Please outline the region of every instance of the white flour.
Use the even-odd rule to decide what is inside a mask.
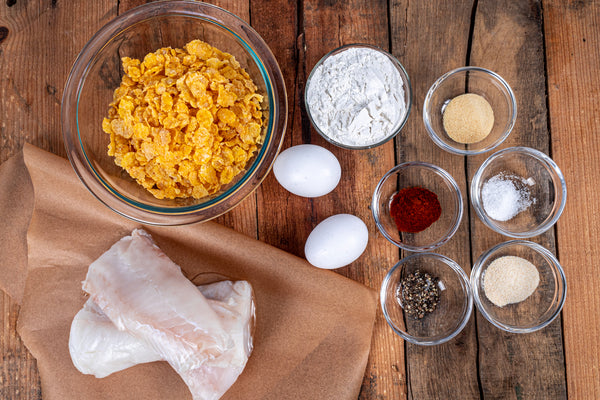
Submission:
[[[307,92],[307,104],[314,122],[324,134],[339,143],[351,146],[367,146],[381,141],[390,135],[406,112],[403,83],[399,72],[388,57],[371,48],[350,48],[330,57],[314,71]]]

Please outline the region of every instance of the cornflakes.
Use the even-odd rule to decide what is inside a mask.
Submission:
[[[119,87],[115,91],[108,115],[102,122],[102,130],[111,136],[107,153],[140,184],[158,198],[201,198],[217,192],[243,170],[263,140],[262,133],[263,120],[261,106],[262,98],[251,78],[233,56],[199,40],[195,40],[185,45],[184,49],[162,48],[145,56],[143,61],[126,57],[121,60],[125,74]]]

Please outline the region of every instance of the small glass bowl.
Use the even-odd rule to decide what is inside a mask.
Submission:
[[[400,62],[394,56],[378,47],[366,44],[350,44],[339,47],[333,50],[321,58],[313,68],[306,82],[304,94],[304,102],[308,116],[315,130],[327,141],[342,148],[349,149],[367,149],[379,146],[394,138],[403,128],[409,116],[412,104],[412,89],[410,80],[406,71]],[[374,50],[388,58],[397,69],[403,85],[405,107],[404,112],[386,137],[373,143],[359,146],[340,142],[330,137],[324,129],[318,125],[312,112],[309,105],[308,98],[311,90],[325,90],[321,87],[316,88],[311,86],[312,80],[316,70],[331,57],[351,48],[364,48]]]
[[[507,82],[495,72],[479,67],[463,67],[448,72],[436,80],[427,93],[423,107],[423,118],[426,129],[432,140],[441,148],[452,153],[463,155],[474,155],[489,151],[501,144],[509,135],[516,121],[517,106],[514,94]],[[484,97],[490,104],[494,113],[494,124],[488,136],[479,142],[468,144],[458,143],[448,136],[443,125],[443,113],[448,103],[455,97],[467,93],[473,93]]]
[[[433,253],[415,253],[399,261],[387,274],[382,284],[380,292],[380,301],[384,316],[392,329],[405,340],[411,343],[421,345],[436,345],[448,341],[457,335],[467,324],[473,309],[473,300],[468,277],[459,265],[448,257]],[[417,270],[429,274],[433,277],[439,279],[437,283],[439,295],[439,302],[434,311],[426,315],[421,319],[416,319],[405,312],[398,296],[398,292],[401,279]]]
[[[101,28],[83,48],[73,66],[65,86],[61,109],[61,119],[66,150],[75,172],[93,195],[115,212],[139,222],[160,225],[178,225],[204,221],[214,218],[232,209],[257,188],[268,173],[283,141],[287,119],[287,100],[284,81],[275,57],[258,33],[240,18],[216,6],[196,1],[160,1],[145,4],[121,14]],[[200,39],[234,56],[251,77],[258,88],[257,92],[263,96],[263,141],[247,164],[244,170],[218,192],[201,199],[157,199],[128,175],[107,153],[110,138],[102,129],[103,117],[107,116],[114,90],[120,85],[122,74],[121,57],[143,58],[147,54],[163,47],[181,48],[193,39]]]
[[[545,327],[558,316],[565,302],[567,288],[565,274],[560,264],[556,258],[550,251],[539,244],[523,240],[511,240],[497,245],[481,255],[472,268],[470,280],[476,306],[481,313],[490,323],[503,330],[514,333],[527,333],[536,331]],[[537,267],[541,281],[534,293],[522,302],[499,307],[489,301],[485,294],[484,281],[486,270],[493,261],[504,256],[517,256],[527,260]]]
[[[559,218],[565,207],[567,194],[566,183],[561,171],[554,161],[542,152],[528,147],[513,147],[498,151],[491,156],[479,167],[472,180],[470,190],[472,205],[481,221],[491,229],[506,236],[517,238],[527,238],[541,234],[553,226]],[[493,177],[502,173],[509,176],[516,176],[521,179],[514,181],[523,189],[528,191],[532,204],[526,209],[507,221],[500,221],[492,219],[484,206],[482,191],[486,183]]]
[[[463,202],[461,192],[456,182],[449,173],[437,166],[423,162],[406,162],[394,167],[384,175],[377,185],[372,198],[371,208],[376,225],[382,234],[391,242],[402,249],[419,252],[430,251],[448,242],[458,229],[463,213]],[[390,211],[390,206],[394,195],[404,188],[421,187],[429,190],[437,195],[441,208],[441,215],[439,219],[423,231],[416,233],[399,232]]]

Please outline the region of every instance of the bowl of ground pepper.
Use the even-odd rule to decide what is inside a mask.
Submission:
[[[463,214],[463,203],[460,190],[456,182],[449,173],[437,166],[423,162],[406,162],[394,167],[384,175],[377,185],[372,198],[371,208],[375,222],[380,232],[391,242],[402,249],[419,252],[431,251],[450,240],[458,228]]]
[[[511,88],[505,80],[495,72],[479,67],[462,67],[446,73],[436,80],[427,93],[423,107],[423,118],[426,129],[432,140],[441,148],[452,153],[463,155],[474,155],[489,151],[501,144],[509,135],[516,121],[517,107],[515,96]]]
[[[508,332],[517,333],[527,333],[539,330],[551,323],[559,314],[565,302],[567,288],[565,274],[558,260],[548,249],[536,243],[524,240],[513,240],[498,244],[481,255],[472,268],[470,279],[475,303],[477,308],[486,319],[495,326]]]
[[[416,253],[401,259],[387,274],[380,289],[380,299],[383,312],[387,322],[394,332],[410,343],[422,345],[436,345],[448,341],[457,335],[466,325],[472,312],[473,300],[467,275],[457,263],[445,256],[433,253]]]

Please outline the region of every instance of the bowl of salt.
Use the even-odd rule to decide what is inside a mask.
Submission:
[[[483,223],[491,229],[503,235],[515,238],[526,238],[536,236],[551,228],[559,218],[565,208],[567,191],[564,177],[560,169],[552,159],[540,151],[526,147],[513,147],[498,151],[488,158],[480,167],[472,179],[470,190],[471,202],[476,213]]]

